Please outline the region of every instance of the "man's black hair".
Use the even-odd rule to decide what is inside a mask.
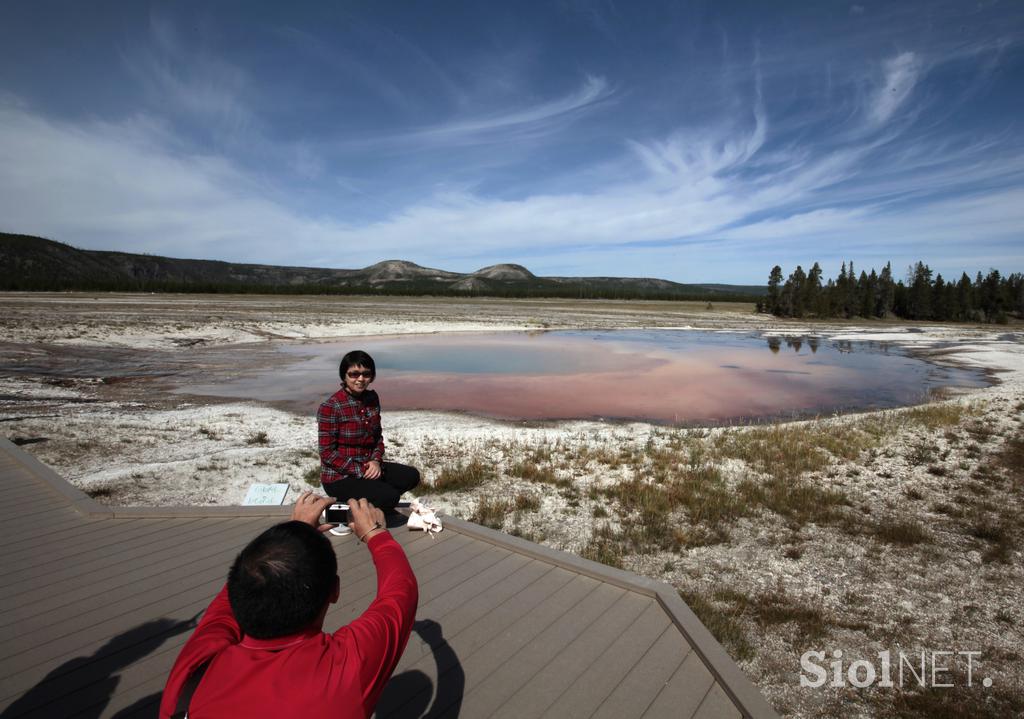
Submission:
[[[345,354],[342,358],[339,367],[339,376],[343,382],[348,369],[355,367],[361,366],[369,370],[374,374],[371,379],[375,379],[376,370],[374,361],[369,354],[361,350],[354,350]]]
[[[269,639],[299,632],[313,622],[331,597],[337,573],[337,560],[331,543],[324,535],[310,525],[300,521],[289,521],[270,528],[251,541],[235,559],[228,576],[228,596],[234,614],[244,634],[259,639]]]

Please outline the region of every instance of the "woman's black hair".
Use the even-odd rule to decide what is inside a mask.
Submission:
[[[359,350],[354,350],[345,354],[342,358],[339,367],[339,376],[343,381],[348,370],[352,367],[362,366],[371,371],[372,375],[371,379],[375,379],[376,371],[374,361],[370,355],[363,351]]]
[[[302,630],[313,622],[330,599],[337,574],[337,561],[332,545],[323,534],[304,522],[291,521],[272,526],[247,545],[234,561],[228,576],[227,587],[230,606],[244,634],[261,640],[289,635]]]

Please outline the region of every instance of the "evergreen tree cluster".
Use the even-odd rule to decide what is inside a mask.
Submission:
[[[1024,275],[1017,272],[1004,277],[994,268],[985,276],[979,271],[973,281],[965,272],[958,281],[947,281],[920,261],[908,268],[906,280],[894,280],[890,261],[880,272],[863,270],[857,275],[852,261],[843,264],[837,277],[822,284],[822,270],[816,261],[807,273],[799,265],[784,282],[782,268],[777,265],[770,272],[766,298],[758,303],[758,309],[782,317],[853,318],[897,318],[913,320],[1007,322],[1011,316],[1024,317]]]

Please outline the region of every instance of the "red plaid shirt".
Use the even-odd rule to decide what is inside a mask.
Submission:
[[[351,396],[342,388],[320,405],[317,415],[319,452],[321,460],[321,482],[325,484],[344,478],[363,478],[365,464],[370,461],[382,461],[385,449],[381,430],[379,397],[373,390],[365,390],[359,398]]]

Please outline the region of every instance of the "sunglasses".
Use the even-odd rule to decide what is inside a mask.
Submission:
[[[362,371],[354,370],[350,370],[345,373],[348,378],[355,379],[361,377],[368,379],[372,379],[374,372],[367,370]]]

